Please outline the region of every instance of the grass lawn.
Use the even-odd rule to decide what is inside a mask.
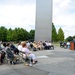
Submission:
[[[60,46],[60,43],[58,42],[53,42],[52,44],[55,46]]]

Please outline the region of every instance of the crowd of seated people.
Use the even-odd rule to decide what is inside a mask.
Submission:
[[[34,49],[32,50],[34,51],[43,50],[47,50],[54,49],[54,47],[50,41],[49,42],[47,41],[43,42],[41,41],[37,42],[33,41],[35,42],[30,42],[26,41],[28,42],[20,42],[17,47],[13,44],[15,43],[8,42],[10,43],[6,43],[6,42],[2,44],[3,46],[2,47],[4,48],[1,48],[0,53],[0,64],[4,63],[3,62],[3,58],[4,59],[6,54],[7,54],[7,58],[10,58],[11,62],[10,60],[10,64],[15,61],[16,63],[15,59],[16,61],[20,52],[26,53],[25,54],[25,55],[30,57],[33,61],[34,64],[36,59],[36,58],[34,54],[31,52],[30,53],[30,48]],[[1,46],[0,45],[0,47],[1,47]]]
[[[32,49],[33,47],[33,51],[43,50],[47,50],[54,49],[54,47],[50,41],[48,43],[47,41],[43,42],[42,41],[36,42],[34,40],[33,44],[31,41],[30,46]]]
[[[3,59],[6,57],[8,57],[6,58],[10,60],[10,64],[13,64],[11,63],[15,64],[19,55],[20,52],[22,52],[28,57],[32,59],[32,62],[33,64],[36,63],[36,58],[34,54],[30,52],[29,48],[29,44],[26,44],[29,42],[21,42],[18,44],[18,48],[17,46],[16,48],[14,44],[9,42],[10,43],[5,43],[1,44],[4,45],[1,47],[3,47],[0,51],[0,64],[4,63],[3,62]],[[5,56],[5,55],[6,55],[6,56]]]
[[[60,45],[60,47],[67,49],[68,48],[69,50],[70,46],[70,42],[69,41],[67,42],[62,42],[61,40]]]
[[[54,49],[54,47],[50,41],[49,42],[45,41],[46,42],[43,42],[44,49],[49,50],[50,49]]]
[[[17,60],[18,56],[16,59],[17,54],[16,56],[15,50],[12,50],[11,47],[11,43],[7,43],[5,42],[4,41],[2,50],[0,50],[0,64],[2,64],[4,59],[4,57],[5,59],[7,55],[7,58],[11,60],[10,63],[11,64],[13,60],[13,63],[15,63],[14,60]],[[18,49],[18,51],[19,51],[19,50]]]

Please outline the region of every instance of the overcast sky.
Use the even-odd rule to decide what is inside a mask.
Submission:
[[[5,26],[6,28],[10,28],[15,29],[13,28],[18,27],[26,29],[28,31],[32,29],[35,29],[35,16],[36,4],[36,0],[0,0],[0,26]],[[53,0],[53,22],[55,26],[57,31],[59,31],[57,30],[61,27],[63,30],[65,34],[65,39],[66,37],[71,35],[71,36],[75,35],[75,20],[74,22],[75,18],[75,0]]]

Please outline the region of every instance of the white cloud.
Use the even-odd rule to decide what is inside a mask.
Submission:
[[[34,4],[36,0],[0,0],[0,5],[21,5],[30,4]]]
[[[8,24],[9,25],[11,26],[8,26],[14,28],[17,27],[21,27],[27,29],[29,32],[30,28],[30,27],[27,26],[30,25],[36,25],[34,24],[35,22],[35,3],[34,5],[30,4],[32,5],[24,5],[20,6],[8,5],[4,5],[2,6],[1,4],[0,9],[0,25],[5,25],[6,28]]]
[[[75,35],[74,31],[75,29],[75,25],[74,27],[75,23],[75,20],[74,22],[75,18],[75,4],[73,4],[74,2],[74,0],[54,0],[53,9],[53,22],[57,29],[59,29],[61,27],[63,30],[65,34],[65,38],[69,36],[71,36]]]

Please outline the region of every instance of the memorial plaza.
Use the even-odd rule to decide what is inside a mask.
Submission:
[[[45,50],[37,51],[33,52],[36,56],[38,60],[38,63],[37,63],[32,66],[27,66],[23,63],[19,63],[14,65],[6,64],[4,64],[0,65],[0,75],[75,75],[75,50],[66,49],[55,46],[55,49],[53,50]]]

